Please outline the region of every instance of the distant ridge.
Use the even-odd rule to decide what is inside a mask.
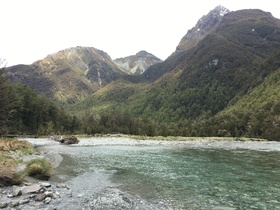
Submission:
[[[162,60],[161,60],[152,54],[147,52],[143,50],[139,52],[134,55],[129,56],[122,58],[118,58],[114,60],[114,63],[123,69],[131,74],[136,74],[138,75],[143,73],[151,66],[157,63],[162,62]]]
[[[37,61],[30,65],[18,65],[7,68],[5,75],[13,82],[20,82],[34,88],[37,92],[42,93],[56,101],[62,103],[74,103],[87,97],[94,92],[98,90],[126,73],[113,62],[109,55],[105,52],[92,47],[83,47],[79,46],[66,49],[49,55],[44,59]]]

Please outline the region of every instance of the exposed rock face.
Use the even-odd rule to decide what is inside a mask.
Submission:
[[[102,51],[92,47],[82,47],[78,46],[78,47],[69,48],[49,55],[43,59],[35,62],[31,65],[18,65],[7,68],[5,74],[12,82],[19,82],[32,87],[38,92],[43,94],[52,99],[59,102],[72,104],[79,100],[84,98],[120,77],[122,75],[126,73],[114,63],[108,54]]]
[[[150,66],[157,63],[161,62],[163,61],[152,54],[145,51],[141,51],[136,54],[137,55],[132,55],[127,57],[115,59],[114,62],[117,65],[123,69],[131,74],[141,74],[147,70]]]
[[[231,11],[228,10],[228,9],[222,6],[218,6],[212,10],[206,15],[199,19],[197,23],[192,29],[188,30],[187,34],[182,38],[179,44],[176,49],[175,54],[189,49],[196,46],[199,41],[203,39],[206,35],[214,31],[221,21],[224,15]]]

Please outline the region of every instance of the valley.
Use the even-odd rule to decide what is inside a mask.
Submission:
[[[222,6],[218,6],[202,17],[193,28],[189,30],[179,43],[175,51],[166,60],[162,61],[146,51],[141,51],[135,55],[112,60],[107,53],[92,47],[74,47],[49,55],[44,59],[37,61],[30,65],[20,65],[7,68],[4,73],[5,77],[13,83],[18,82],[31,87],[38,93],[46,97],[69,114],[71,132],[91,134],[98,133],[119,133],[152,136],[156,135],[169,136],[212,136],[262,138],[273,140],[278,140],[280,136],[279,117],[279,95],[277,91],[278,87],[277,77],[279,68],[280,36],[280,20],[273,17],[270,13],[255,9],[242,10],[231,12]],[[56,128],[51,132],[63,132]]]

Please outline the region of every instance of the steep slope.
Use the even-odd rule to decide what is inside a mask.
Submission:
[[[152,54],[145,51],[141,51],[133,55],[122,58],[118,58],[114,60],[114,63],[123,69],[131,74],[141,74],[146,71],[147,68],[157,63],[162,62],[161,60]]]
[[[214,32],[210,33],[193,48],[175,56],[176,62],[176,66],[169,70],[168,77],[174,77],[175,72],[182,71],[181,75],[175,80],[177,84],[169,84],[161,91],[164,96],[160,108],[162,113],[177,113],[177,119],[182,118],[195,119],[201,116],[212,116],[224,109],[233,98],[239,94],[244,94],[255,85],[255,80],[262,80],[260,65],[276,50],[280,48],[279,20],[275,18],[269,13],[264,12],[260,10],[242,10],[235,12],[231,12],[225,15]],[[154,97],[150,103],[153,104],[160,98]],[[169,103],[165,102],[167,97]],[[145,73],[149,73],[149,68]]]
[[[205,36],[214,31],[221,21],[224,15],[231,11],[228,10],[228,9],[220,5],[221,6],[218,6],[212,10],[206,15],[199,19],[195,26],[187,32],[187,33],[181,40],[179,44],[176,49],[175,54],[192,48],[196,46],[200,40],[202,40]]]
[[[151,81],[155,80],[160,77],[165,73],[175,68],[180,61],[185,58],[181,58],[182,53],[189,50],[193,48],[202,40],[209,34],[215,31],[217,27],[220,23],[223,18],[229,11],[229,10],[222,6],[217,6],[206,15],[199,19],[195,26],[192,29],[188,30],[187,34],[183,37],[176,48],[176,51],[168,58],[162,63],[157,64],[152,66],[145,72],[143,76],[147,79]]]
[[[45,59],[37,61],[31,65],[19,65],[7,68],[5,75],[13,82],[20,82],[34,88],[37,92],[42,93],[51,98],[59,102],[66,103],[73,103],[86,97],[98,90],[119,77],[120,76],[126,74],[113,62],[108,54],[92,47],[76,47],[72,48],[69,48],[47,56]]]
[[[280,22],[269,13],[258,10],[242,10],[235,12],[230,12],[224,15],[220,22],[216,27],[214,31],[205,36],[196,46],[184,51],[171,56],[165,61],[161,63],[153,65],[144,72],[143,76],[149,79],[150,83],[137,84],[139,89],[133,91],[129,88],[125,90],[114,88],[115,83],[120,86],[121,81],[110,84],[110,88],[102,89],[102,98],[98,92],[94,94],[92,102],[96,108],[101,107],[120,107],[136,116],[152,118],[159,122],[180,122],[186,120],[199,120],[211,117],[223,110],[239,96],[244,95],[262,81],[266,75],[272,72],[263,72],[261,67],[265,61],[275,50],[280,49]],[[114,96],[125,99],[119,102]]]
[[[247,94],[237,99],[236,103],[230,105],[216,116],[213,121],[217,122],[212,124],[218,124],[219,126],[212,127],[217,133],[222,130],[224,133],[228,133],[233,136],[238,136],[259,137],[266,138],[272,140],[280,140],[280,91],[280,64],[279,60],[280,54],[280,49],[270,57],[261,67],[263,75],[267,75],[262,83],[261,83],[254,88]]]

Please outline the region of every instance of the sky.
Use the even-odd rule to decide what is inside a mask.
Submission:
[[[280,11],[278,5],[278,1],[272,0],[259,1],[253,0],[194,0],[190,1],[184,0],[0,0],[1,9],[0,14],[1,26],[0,39],[0,58],[5,60],[6,67],[19,64],[30,64],[36,61],[44,58],[48,55],[70,47],[80,46],[93,47],[104,51],[110,55],[112,59],[133,55],[141,50],[145,50],[164,60],[173,52],[183,36],[192,28],[201,17],[220,4],[232,11],[243,9],[260,9],[272,13],[273,16],[280,19]]]

